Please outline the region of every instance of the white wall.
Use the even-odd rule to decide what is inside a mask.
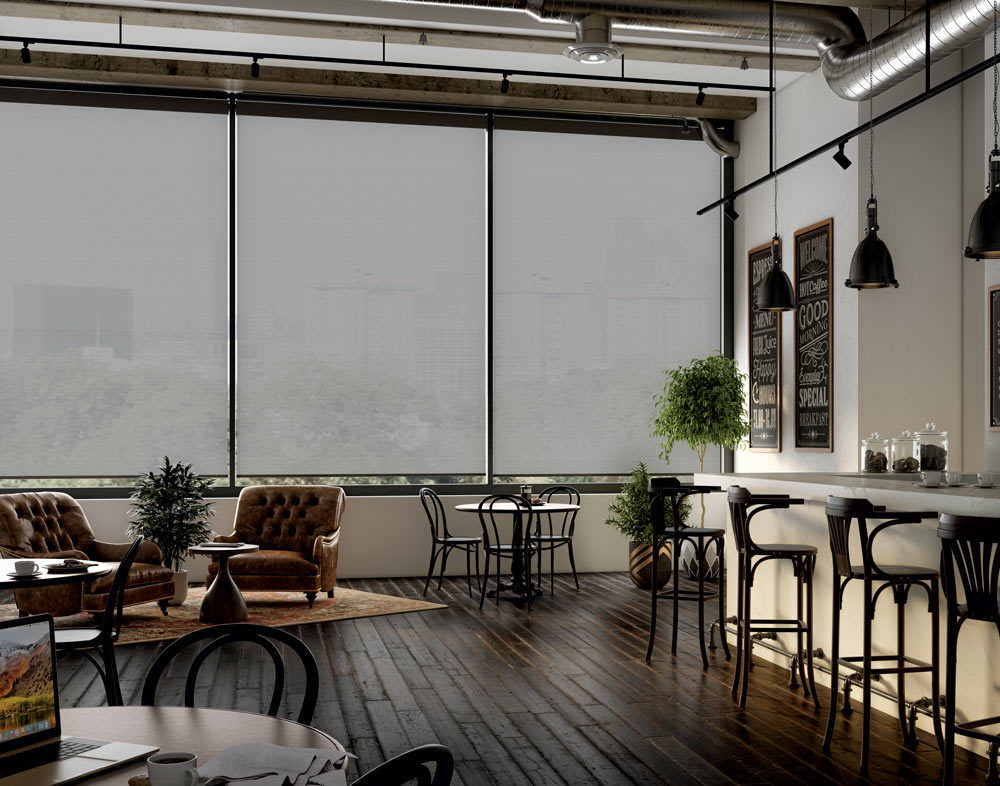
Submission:
[[[430,552],[430,535],[426,517],[417,497],[373,497],[349,497],[342,522],[338,577],[350,578],[426,576]],[[628,570],[627,541],[616,530],[604,524],[608,508],[615,495],[595,494],[583,496],[577,518],[574,551],[578,573]],[[79,500],[98,538],[113,542],[127,541],[125,533],[129,504],[127,500],[108,499],[104,500]],[[450,529],[456,535],[481,535],[476,514],[453,511],[454,505],[479,502],[479,496],[443,497]],[[231,533],[237,501],[233,498],[212,499],[216,512],[212,527],[219,534]],[[191,571],[190,581],[203,581],[208,558],[190,558],[185,566]],[[465,575],[465,563],[462,554],[455,554],[449,561],[447,573],[451,575]],[[568,572],[570,568],[564,548],[556,551],[556,572]]]

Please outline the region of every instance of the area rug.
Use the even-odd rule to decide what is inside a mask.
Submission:
[[[319,595],[310,609],[303,593],[277,592],[249,592],[245,594],[249,615],[248,622],[279,627],[446,608],[440,604],[337,587],[334,599],[328,599],[325,594]],[[191,587],[184,605],[170,607],[165,618],[155,602],[124,608],[119,645],[162,640],[170,640],[206,626],[199,621],[200,602],[206,592],[203,587]],[[93,619],[88,613],[71,617],[57,618],[56,628],[93,625]],[[0,604],[0,620],[18,616],[15,604]]]

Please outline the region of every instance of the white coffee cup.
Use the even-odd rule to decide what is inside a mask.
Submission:
[[[17,560],[14,564],[15,573],[25,576],[32,575],[36,572],[37,568],[34,560]]]
[[[147,760],[148,774],[151,786],[196,786],[199,779],[197,768],[197,754],[185,752],[161,752],[150,756]]]
[[[946,472],[945,477],[947,484],[951,486],[958,485],[961,483],[962,478],[962,474],[959,472]]]
[[[929,487],[938,487],[941,481],[942,472],[938,471],[923,471],[921,474],[923,485]]]
[[[979,473],[977,476],[978,484],[979,486],[988,487],[992,486],[994,483],[994,478],[993,474],[989,473]]]

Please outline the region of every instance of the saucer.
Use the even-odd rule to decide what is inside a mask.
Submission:
[[[975,486],[976,488],[985,489],[989,489],[996,488],[997,484],[984,485],[976,483]]]
[[[947,484],[940,484],[933,486],[927,485],[921,482],[911,482],[911,485],[922,488],[931,489],[943,488],[948,487]]]
[[[35,578],[41,576],[43,572],[42,570],[37,568],[33,573],[27,574],[21,574],[14,572],[8,572],[6,575],[9,577],[19,579],[24,579]]]

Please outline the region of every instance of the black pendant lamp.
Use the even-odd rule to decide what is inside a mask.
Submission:
[[[989,186],[987,190],[987,196],[977,209],[970,226],[968,244],[964,252],[965,257],[975,259],[1000,259],[1000,146],[998,142],[997,98],[998,88],[998,72],[995,60],[997,53],[997,2],[993,0],[993,45],[994,65],[993,69],[994,83],[993,113],[994,121],[994,145],[989,157]]]
[[[874,142],[873,119],[873,53],[870,41],[868,50],[869,70],[869,153],[870,195],[867,205],[867,226],[865,236],[856,248],[852,260],[849,276],[845,282],[845,286],[857,289],[869,289],[893,287],[898,288],[899,284],[894,275],[892,257],[885,243],[877,236],[877,201],[874,194]],[[869,4],[869,39],[873,38],[872,8]]]
[[[781,248],[778,233],[777,194],[779,190],[776,173],[773,178],[774,188],[774,233],[771,246],[772,268],[765,274],[758,287],[754,307],[755,311],[781,312],[795,310],[796,306],[795,296],[791,281],[782,268],[781,259]],[[774,0],[770,1],[770,117],[771,145],[770,158],[772,175],[775,170],[775,161],[777,146],[775,70],[774,65],[774,36],[773,32]]]

